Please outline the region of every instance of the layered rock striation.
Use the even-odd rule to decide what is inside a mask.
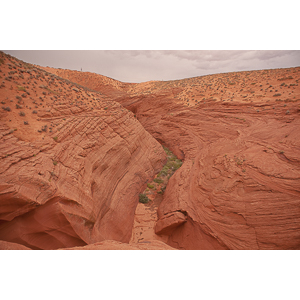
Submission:
[[[168,244],[179,249],[300,249],[300,243],[300,105],[300,91],[298,85],[300,77],[300,68],[220,74],[189,79],[182,81],[156,84],[151,93],[146,89],[141,97],[132,96],[120,101],[126,107],[134,112],[141,123],[155,138],[168,147],[184,162],[182,166],[170,179],[161,204],[158,209],[158,220],[156,226],[156,233],[168,237]],[[186,100],[181,95],[189,95],[189,90],[192,96]],[[179,89],[174,94],[174,87]],[[227,98],[225,94],[232,95]]]
[[[300,249],[300,92],[299,88],[300,68],[294,68],[220,74],[163,82],[155,81],[137,84],[122,83],[96,74],[31,66],[1,53],[1,78],[0,99],[3,106],[0,113],[0,237],[2,248],[59,249],[254,249]],[[170,177],[165,191],[158,201],[142,209],[140,203],[137,211],[138,197],[167,161],[161,143],[169,148],[184,164]],[[136,227],[132,231],[135,217]]]
[[[8,56],[2,55],[3,62],[0,67],[3,74],[8,75],[10,68],[17,71],[11,80],[5,80],[5,86],[1,88],[1,99],[11,110],[1,109],[0,148],[0,240],[21,244],[32,249],[54,249],[86,245],[104,240],[114,240],[126,243],[130,240],[135,208],[138,202],[139,192],[144,189],[146,184],[161,168],[165,160],[165,154],[162,147],[141,125],[131,112],[124,108],[118,103],[102,99],[101,95],[76,87],[60,78],[30,66],[24,71],[23,63]],[[20,110],[16,105],[23,106]],[[27,93],[24,98],[21,93]]]

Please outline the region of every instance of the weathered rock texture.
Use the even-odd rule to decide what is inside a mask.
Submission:
[[[153,243],[154,241],[158,241],[166,243],[169,237],[165,236],[156,235],[155,228],[158,217],[157,214],[157,209],[163,198],[162,194],[155,194],[151,197],[151,201],[145,204],[143,203],[138,203],[135,214],[134,222],[132,232],[132,236],[130,240],[130,244],[147,243]]]
[[[7,242],[5,241],[0,241],[0,250],[31,250],[31,249],[20,244]]]
[[[1,55],[4,62],[0,67],[3,74],[8,75],[11,69],[16,71],[11,80],[6,80],[0,96],[4,107],[10,106],[10,111],[1,108],[0,144],[0,240],[17,243],[33,249],[53,249],[85,245],[108,239],[129,243],[139,192],[144,189],[146,184],[163,166],[165,155],[161,145],[148,133],[134,117],[132,113],[116,102],[103,100],[99,94],[85,90],[57,77],[7,56]],[[16,105],[23,106],[20,110]]]
[[[49,70],[67,79],[63,79],[40,69],[2,55],[1,75],[4,79],[0,91],[2,104],[0,130],[0,240],[20,244],[33,249],[53,249],[79,247],[78,249],[144,249],[144,243],[149,249],[169,247],[162,243],[178,249],[300,249],[300,93],[299,88],[300,68],[295,68],[219,74],[174,81],[125,84],[93,74],[64,70]],[[165,145],[185,162],[170,178],[156,217],[150,218],[146,239],[139,239],[136,230],[147,218],[137,214],[137,225],[132,233],[132,227],[139,194],[165,163],[165,155],[159,142]],[[18,115],[23,110],[26,116]]]
[[[137,243],[123,243],[113,240],[105,240],[105,241],[87,245],[82,247],[78,247],[59,249],[62,250],[178,250],[174,248],[173,248],[162,242],[157,240],[145,241],[144,241]]]
[[[123,105],[133,111],[144,126],[154,137],[172,150],[179,158],[184,159],[184,164],[170,179],[162,202],[158,210],[158,220],[155,232],[168,235],[168,244],[179,249],[300,249],[300,93],[298,85],[300,68],[285,69],[220,74],[177,81],[149,83],[139,97],[134,96],[119,100]]]

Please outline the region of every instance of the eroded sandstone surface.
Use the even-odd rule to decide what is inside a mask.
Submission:
[[[299,88],[300,68],[293,68],[219,74],[165,82],[155,81],[137,84],[122,83],[96,74],[32,66],[2,54],[0,99],[2,103],[0,129],[1,134],[0,153],[0,239],[10,247],[16,243],[32,249],[129,249],[300,249],[300,92]],[[138,203],[138,196],[161,170],[167,160],[161,144],[169,148],[184,163],[170,178],[163,194],[154,189],[150,204]]]
[[[105,241],[87,245],[82,247],[78,247],[59,249],[62,250],[176,250],[176,249],[169,246],[163,242],[161,242],[157,240],[145,241],[137,243],[125,243],[119,242],[115,240],[105,240]]]
[[[116,102],[103,100],[99,94],[91,92],[44,71],[33,67],[8,56],[2,55],[1,74],[3,82],[0,93],[2,107],[1,111],[0,146],[0,240],[17,243],[33,249],[53,249],[85,245],[105,240],[116,240],[122,242],[129,242],[131,234],[134,215],[139,193],[145,185],[163,166],[165,155],[161,145],[141,126],[132,113]]]
[[[167,146],[180,158],[184,160],[182,167],[170,178],[163,200],[158,209],[157,233],[167,234],[169,245],[181,249],[300,249],[300,92],[298,84],[300,77],[300,68],[283,69],[221,74],[188,79],[180,81],[154,83],[144,91],[141,97],[132,96],[120,101],[126,107],[134,111],[142,125],[158,140]]]

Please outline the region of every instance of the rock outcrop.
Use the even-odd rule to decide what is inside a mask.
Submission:
[[[170,179],[161,204],[158,209],[158,219],[155,231],[168,238],[168,244],[179,249],[300,249],[300,131],[300,91],[298,85],[300,77],[300,68],[285,69],[221,74],[170,82],[156,83],[145,89],[140,97],[134,96],[119,100],[126,107],[134,112],[141,123],[156,139],[167,146],[184,162],[182,166]]]
[[[174,81],[126,84],[95,74],[33,66],[1,54],[2,63],[0,67],[3,80],[0,90],[0,100],[3,106],[0,115],[0,248],[17,247],[35,249],[268,249],[300,249],[300,92],[299,88],[300,68],[295,68],[219,74]],[[159,202],[157,217],[152,209],[155,205],[142,209],[140,203],[135,217],[139,194],[161,169],[166,161],[166,156],[160,144],[166,145],[184,164],[170,177],[165,191]]]
[[[167,235],[171,234],[174,229],[180,225],[181,225],[187,221],[187,219],[186,214],[176,211],[174,212],[170,212],[167,214],[162,216],[156,224],[155,230],[156,234],[160,235],[163,234]]]
[[[31,249],[20,244],[16,243],[12,243],[4,241],[1,241],[0,239],[0,250],[31,250]]]
[[[82,247],[78,247],[59,249],[60,250],[178,250],[174,248],[173,248],[162,242],[157,240],[152,240],[144,241],[137,243],[123,243],[113,240],[105,240],[105,241],[87,245]]]
[[[161,145],[141,126],[132,113],[116,102],[103,100],[99,94],[78,87],[74,91],[70,83],[30,66],[24,71],[24,64],[8,56],[2,55],[4,62],[0,67],[3,73],[8,76],[10,68],[17,71],[12,75],[13,79],[5,81],[5,87],[1,88],[1,101],[10,107],[10,111],[1,108],[0,148],[0,240],[17,243],[33,249],[53,249],[86,245],[104,240],[114,240],[122,242],[129,242],[139,193],[150,179],[161,169],[165,160],[165,154]],[[21,111],[17,105],[22,105]],[[35,108],[37,113],[32,113]]]

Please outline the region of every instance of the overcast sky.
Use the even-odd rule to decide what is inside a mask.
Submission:
[[[238,71],[281,68],[300,66],[300,50],[289,51],[283,50],[264,50],[258,51],[252,50],[248,51],[244,50],[137,50],[58,50],[14,50],[12,51],[3,51],[24,61],[42,66],[46,66],[67,69],[92,72],[107,76],[125,82],[143,82],[153,80],[169,80],[180,79],[211,74]]]
[[[3,29],[1,33],[0,49],[24,61],[43,66],[93,72],[125,82],[141,82],[153,80],[172,80],[225,72],[279,68],[300,66],[300,41],[298,37],[299,14],[294,1],[288,0],[284,2],[253,0],[251,2],[234,0],[222,1],[223,0],[200,1],[198,6],[194,0],[177,1],[165,0],[140,1],[136,0],[123,1],[119,0],[103,1],[96,7],[93,1],[87,0],[80,4],[70,5],[69,1],[53,0],[50,5],[33,0],[22,1],[3,1],[1,8],[3,12],[1,19]]]

